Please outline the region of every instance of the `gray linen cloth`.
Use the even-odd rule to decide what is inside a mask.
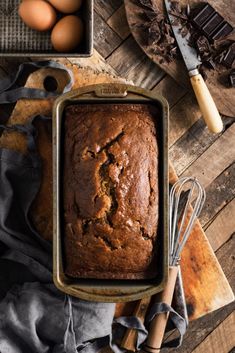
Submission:
[[[33,228],[28,218],[28,212],[31,204],[40,186],[41,172],[41,164],[40,159],[35,150],[32,135],[33,126],[18,126],[14,128],[30,135],[29,143],[30,151],[27,156],[7,149],[0,149],[0,241],[1,257],[0,278],[1,282],[0,323],[0,353],[27,353],[60,352],[73,353],[79,351],[82,347],[84,352],[93,352],[96,345],[88,342],[97,338],[104,338],[100,344],[108,343],[110,339],[115,304],[97,303],[92,303],[72,298],[60,292],[52,283],[51,266],[51,245],[41,238]],[[18,271],[20,271],[19,279],[21,283],[14,285],[18,280]],[[8,278],[14,277],[13,284]]]

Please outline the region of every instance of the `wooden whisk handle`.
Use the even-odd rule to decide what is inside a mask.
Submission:
[[[165,331],[169,313],[160,313],[162,314],[157,314],[150,324],[149,334],[146,343],[144,347],[144,352],[154,353],[159,352],[161,347],[164,336]],[[169,305],[171,305],[173,297],[176,280],[178,272],[178,266],[174,266],[169,268],[169,275],[167,283],[165,289],[155,297],[157,302],[163,302]]]

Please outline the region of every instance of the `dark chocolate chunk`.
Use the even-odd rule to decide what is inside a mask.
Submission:
[[[219,26],[223,23],[223,24],[225,23],[223,17],[217,13],[216,13],[207,21],[206,21],[205,25],[202,26],[202,30],[209,38],[210,34],[214,33]]]
[[[191,20],[193,24],[194,24],[199,27],[202,27],[208,19],[212,18],[211,17],[215,12],[215,11],[211,5],[207,4],[205,4],[201,10],[195,15],[195,13]]]
[[[216,40],[220,38],[223,38],[227,36],[233,31],[233,27],[227,22],[226,22],[222,24],[223,25],[219,27],[215,32],[216,33],[212,33],[211,38],[212,40]]]
[[[210,59],[205,61],[204,63],[206,67],[208,67],[210,69],[215,69],[216,65],[214,61],[210,58]]]
[[[210,51],[211,51],[210,46],[208,39],[204,36],[200,36],[197,40],[196,42],[197,48],[200,54],[204,56],[207,55],[209,55]]]
[[[205,4],[196,14],[194,13],[191,18],[191,23],[206,35],[208,39],[213,41],[214,40],[225,37],[233,31],[233,27],[217,12],[215,10],[211,5],[207,4]]]
[[[234,62],[235,58],[235,43],[233,43],[228,49],[224,56],[222,60],[222,63],[226,66],[231,68]]]
[[[174,19],[170,25],[168,17],[164,15],[161,8],[157,6],[156,2],[152,0],[138,0],[142,10],[141,17],[144,19],[140,26],[143,30],[143,34],[146,40],[146,44],[153,55],[159,55],[161,63],[169,62],[176,58],[181,58],[171,27],[173,25],[179,25],[182,37],[189,35],[188,44],[197,50],[197,53],[201,60],[205,70],[217,68],[221,65],[231,65],[231,50],[228,54],[228,49],[233,39],[226,37],[234,28],[219,14],[215,10],[212,6],[207,3],[202,6],[198,7],[181,6],[180,1],[171,1],[171,5],[170,12]],[[203,34],[203,28],[205,32]]]
[[[235,87],[235,70],[232,70],[229,75],[229,80],[231,87]]]

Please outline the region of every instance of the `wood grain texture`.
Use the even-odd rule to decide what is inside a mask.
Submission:
[[[212,254],[208,246],[208,241],[205,237],[199,236],[199,230],[201,227],[198,221],[196,223],[189,239],[182,253],[182,258],[181,260],[183,283],[190,282],[190,286],[185,286],[185,294],[189,316],[191,320],[199,317],[219,308],[224,304],[224,305],[228,304],[234,300],[233,293],[222,270],[218,265],[218,261]],[[197,261],[195,258],[196,248],[197,250],[197,256],[196,254]],[[195,301],[196,300],[197,304],[195,307]]]
[[[125,9],[124,4],[120,7],[120,8],[116,10],[112,16],[108,19],[107,23],[123,40],[127,38],[130,34],[130,31],[129,26],[127,22]]]
[[[233,291],[235,291],[235,270],[234,272],[235,260],[234,252],[235,246],[235,231],[233,234],[227,242],[221,247],[219,249],[216,253],[217,258],[220,263]]]
[[[214,251],[215,251],[221,247],[231,236],[235,230],[235,198],[233,198],[233,200],[226,205],[216,217],[212,223],[206,230],[206,234],[209,241]]]
[[[70,62],[71,64],[76,65],[80,68],[83,68],[92,70],[92,72],[96,72],[98,76],[100,72],[108,72],[108,74],[112,76],[117,77],[117,73],[113,67],[109,65],[105,59],[98,51],[94,49],[93,55],[85,60],[82,58],[67,58],[65,64]]]
[[[126,78],[129,80],[133,81],[133,83],[137,86],[144,87],[142,88],[152,89],[165,75],[165,73],[155,64],[150,60],[148,58],[144,58],[141,62],[127,73]]]
[[[185,94],[186,96],[187,90],[187,89],[178,84],[176,80],[174,80],[171,76],[167,75],[154,87],[153,92],[156,92],[160,94],[166,98],[171,109],[180,99],[182,99]]]
[[[203,227],[207,228],[213,220],[218,212],[219,212],[230,202],[234,199],[235,195],[235,163],[233,163],[218,176],[206,189],[206,195],[207,195],[205,204],[202,211],[200,215],[200,221]],[[222,238],[222,234],[218,233],[220,237]]]
[[[211,134],[205,124],[203,119],[198,119],[182,136],[182,137],[177,140],[171,147],[169,151],[169,156],[172,161],[174,161],[174,166],[176,170],[178,175],[181,175],[184,171],[186,169],[204,153],[219,137],[219,135],[215,134]]]
[[[98,13],[94,12],[94,25],[96,29],[94,32],[94,48],[99,49],[99,53],[104,57],[106,57],[110,55],[121,43],[121,39],[107,24],[101,17]],[[100,46],[100,42],[103,42],[102,46]]]
[[[123,3],[123,1],[121,0],[95,0],[94,3],[94,7],[97,12],[103,19],[107,20]]]
[[[235,124],[234,124],[226,130],[206,151],[203,155],[196,160],[183,174],[185,176],[193,175],[199,179],[199,180],[205,188],[224,170],[235,161],[235,150],[234,146],[235,132]]]
[[[235,312],[233,312],[203,341],[194,351],[193,349],[193,353],[212,353],[216,352],[216,350],[220,349],[220,353],[228,353],[235,345]]]
[[[137,67],[144,58],[145,57],[143,53],[138,46],[132,37],[128,37],[118,48],[115,52],[112,53],[107,60],[107,63],[114,68],[119,75],[122,76],[126,77],[126,76],[130,70],[132,70]]]
[[[194,94],[188,92],[183,98],[174,105],[170,112],[170,120],[169,143],[171,147],[200,117],[201,119],[201,114],[199,110],[198,111],[198,106]],[[190,107],[190,109],[185,109],[185,107]]]

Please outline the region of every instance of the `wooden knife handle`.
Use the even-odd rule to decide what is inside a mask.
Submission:
[[[214,101],[206,85],[204,80],[200,74],[199,73],[195,75],[190,77],[190,80],[197,99],[201,112],[206,123],[210,131],[214,133],[220,133],[223,129],[223,123],[221,118]]]
[[[150,324],[150,327],[148,337],[143,349],[144,352],[155,353],[160,351],[168,319],[169,313],[163,313],[161,314],[157,314]],[[165,304],[171,305],[175,286],[177,276],[179,267],[175,266],[169,268],[169,275],[167,283],[165,288],[161,294],[156,296],[157,301],[167,303]]]

